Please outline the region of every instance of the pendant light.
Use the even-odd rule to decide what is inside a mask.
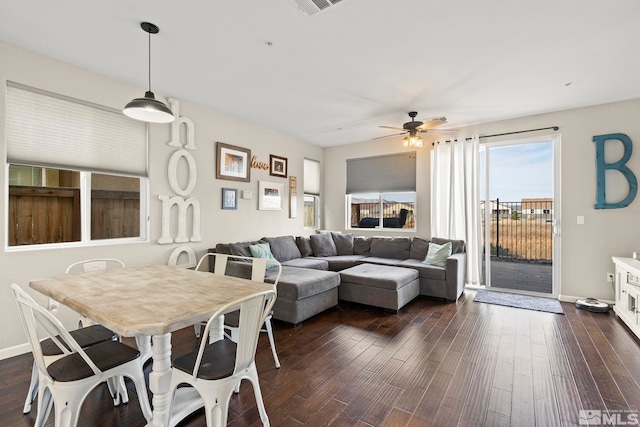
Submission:
[[[141,28],[149,34],[149,45],[148,54],[149,58],[148,89],[143,98],[136,98],[129,102],[124,108],[123,113],[129,117],[146,122],[157,123],[165,123],[172,122],[175,118],[172,112],[165,104],[160,101],[156,100],[154,94],[151,90],[151,34],[158,34],[159,28],[155,25],[148,22],[141,22]]]

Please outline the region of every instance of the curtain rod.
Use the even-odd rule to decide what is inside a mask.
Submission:
[[[537,131],[546,130],[551,130],[558,131],[560,127],[556,126],[552,126],[550,127],[538,128],[534,129],[524,130],[497,134],[485,135],[480,135],[479,138],[488,138],[502,136],[517,134]],[[473,138],[465,138],[465,140],[470,140]],[[450,142],[450,140],[446,140],[443,142]],[[435,142],[431,144],[435,146]]]

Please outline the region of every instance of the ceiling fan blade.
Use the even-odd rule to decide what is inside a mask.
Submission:
[[[445,117],[441,117],[439,118],[435,118],[431,120],[426,122],[419,126],[415,128],[419,130],[424,130],[438,126],[447,123],[447,121]]]
[[[381,139],[395,136],[402,135],[406,134],[406,132],[401,132],[403,133],[394,134],[378,137],[372,138],[373,140],[377,139]]]
[[[406,131],[405,129],[396,127],[388,126],[379,126],[377,127],[391,129],[395,130]]]
[[[425,129],[423,130],[419,130],[420,134],[421,133],[440,134],[455,135],[459,133],[459,129]]]

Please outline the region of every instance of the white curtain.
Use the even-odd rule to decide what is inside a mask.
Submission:
[[[473,285],[481,285],[481,229],[479,175],[479,140],[477,135],[469,139],[462,138],[454,141],[436,143],[431,153],[431,235],[435,237],[464,240],[467,248],[466,283]]]

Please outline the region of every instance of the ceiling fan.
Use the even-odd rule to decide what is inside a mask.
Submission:
[[[417,112],[413,111],[408,113],[411,121],[404,123],[402,128],[390,126],[380,126],[378,127],[403,131],[402,133],[395,134],[374,138],[375,139],[385,138],[398,135],[407,134],[407,135],[403,140],[405,146],[415,147],[419,148],[423,146],[423,139],[417,134],[424,132],[426,132],[430,129],[443,124],[447,123],[446,117],[441,117],[432,119],[426,122],[423,122],[415,119]]]

